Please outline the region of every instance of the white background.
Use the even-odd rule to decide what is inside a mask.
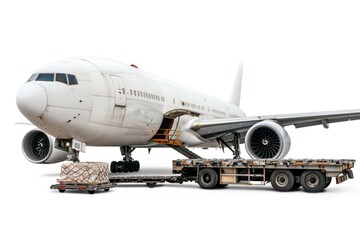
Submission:
[[[82,56],[98,56],[136,64],[142,69],[184,84],[224,99],[228,98],[239,60],[245,61],[241,106],[247,115],[259,115],[359,108],[360,54],[360,8],[355,1],[123,1],[0,1],[0,13],[1,119],[1,145],[2,156],[0,168],[1,190],[0,201],[1,239],[92,239],[136,238],[155,239],[233,238],[334,239],[359,236],[359,210],[360,176],[355,166],[355,178],[340,185],[332,184],[324,193],[308,194],[301,191],[282,193],[272,191],[271,186],[249,187],[230,186],[226,189],[203,190],[193,183],[181,185],[168,184],[152,189],[142,185],[124,185],[105,194],[60,193],[48,189],[55,182],[60,170],[60,165],[36,165],[26,161],[21,152],[21,140],[30,127],[13,124],[25,120],[17,110],[15,100],[17,91],[33,72],[42,65],[64,58]],[[328,130],[318,127],[302,129],[287,128],[292,140],[292,147],[287,157],[296,158],[310,157],[347,158],[360,159],[359,146],[360,121],[332,124]],[[133,156],[141,161],[143,174],[157,173],[164,174],[170,173],[172,159],[183,157],[170,150],[154,150],[149,156],[146,150],[136,150]],[[88,148],[81,160],[109,162],[121,158],[117,148],[104,149]],[[229,151],[224,155],[221,150],[196,151],[207,157],[230,157]],[[242,147],[243,157],[246,150]]]

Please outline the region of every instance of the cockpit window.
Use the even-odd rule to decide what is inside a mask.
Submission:
[[[54,74],[46,73],[41,73],[37,76],[36,81],[54,81]]]
[[[68,84],[66,74],[58,73],[56,75],[56,81],[59,82],[66,84]]]
[[[74,85],[78,84],[78,82],[75,76],[75,75],[68,74],[69,85]]]
[[[77,85],[78,83],[78,82],[75,75],[63,73],[35,73],[29,78],[27,82],[34,81],[40,81],[53,82],[55,77],[55,81],[63,83],[67,85]]]
[[[34,81],[36,79],[37,75],[37,73],[33,74],[32,75],[28,80],[27,82]]]

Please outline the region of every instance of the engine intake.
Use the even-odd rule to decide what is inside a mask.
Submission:
[[[23,153],[28,160],[33,163],[54,163],[61,162],[66,160],[66,155],[69,153],[54,148],[54,138],[40,130],[35,129],[28,132],[24,137],[22,143],[22,147]]]
[[[291,143],[290,137],[286,131],[282,126],[275,122],[268,120],[264,121],[256,124],[250,128],[246,135],[245,140],[245,146],[247,151],[251,158],[256,159],[280,159],[284,158],[290,149]]]

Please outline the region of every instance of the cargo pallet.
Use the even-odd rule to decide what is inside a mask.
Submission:
[[[177,176],[110,176],[109,181],[115,185],[123,183],[146,183],[148,187],[154,187],[158,183],[168,182],[173,183],[181,183],[190,181],[194,181],[199,184],[202,188],[209,189],[225,187],[229,184],[237,184],[250,185],[259,184],[264,185],[270,182],[273,188],[278,191],[286,191],[295,190],[301,187],[308,192],[320,192],[329,186],[333,177],[335,177],[338,184],[354,177],[351,168],[354,167],[355,160],[341,159],[320,159],[318,160],[308,159],[265,160],[245,160],[241,159],[237,160],[229,159],[188,159],[184,160],[173,160],[173,174],[181,174]]]

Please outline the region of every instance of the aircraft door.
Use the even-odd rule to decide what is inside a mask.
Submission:
[[[126,91],[123,79],[119,76],[112,75],[110,76],[113,82],[115,91],[115,106],[120,107],[125,107],[126,105]]]

